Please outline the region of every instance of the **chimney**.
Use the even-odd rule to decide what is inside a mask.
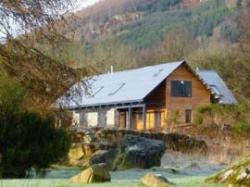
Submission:
[[[110,67],[110,73],[113,73],[114,69],[112,64]]]

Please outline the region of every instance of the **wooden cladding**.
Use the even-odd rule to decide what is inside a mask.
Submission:
[[[127,109],[121,112],[119,118],[121,128],[132,128],[137,130],[141,130],[162,129],[166,130],[176,126],[193,123],[192,122],[197,109],[202,106],[210,104],[210,91],[206,87],[188,67],[184,64],[172,73],[159,85],[144,99],[146,110],[144,113],[142,108],[132,109]],[[128,125],[128,118],[130,122],[129,121],[130,125]],[[129,110],[131,115],[129,118]],[[145,114],[145,119],[143,115],[143,114]]]
[[[168,120],[174,118],[173,116],[177,116],[178,119],[175,119],[175,125],[179,125],[183,124],[192,123],[192,121],[195,115],[196,110],[200,107],[203,106],[210,104],[210,92],[206,87],[186,65],[183,65],[178,68],[171,74],[168,76],[165,82],[166,84],[165,106],[168,111],[168,115],[167,116]],[[192,90],[192,97],[175,97],[171,95],[172,90],[171,89],[171,82],[173,81],[182,81],[191,82]],[[192,110],[192,112],[185,112],[189,110]],[[188,115],[190,117],[190,119],[186,119]],[[178,115],[175,114],[178,113]]]

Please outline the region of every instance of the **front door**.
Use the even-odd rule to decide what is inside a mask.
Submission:
[[[126,122],[127,124],[126,119],[126,112],[122,111],[124,112],[119,112],[119,128],[126,128]]]

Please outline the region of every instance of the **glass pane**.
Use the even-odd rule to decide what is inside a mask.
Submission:
[[[185,122],[187,123],[191,123],[192,115],[192,110],[188,109],[186,110],[185,111]]]
[[[171,81],[171,96],[176,97],[191,97],[192,95],[192,82],[190,81]]]

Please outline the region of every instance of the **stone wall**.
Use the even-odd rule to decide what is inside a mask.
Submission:
[[[89,129],[82,132],[74,132],[74,136],[73,141],[78,142],[93,144],[100,146],[98,147],[107,146],[115,147],[125,135],[129,134],[134,135],[141,136],[147,138],[164,141],[163,142],[165,143],[167,149],[188,153],[199,153],[206,154],[208,149],[208,147],[205,141],[193,138],[188,136],[175,133],[152,132],[146,132],[138,131],[123,129],[115,129],[95,128],[91,128],[93,129]],[[86,139],[91,140],[88,142],[86,142]]]
[[[145,132],[123,129],[111,129],[103,128],[97,127],[99,128],[90,128],[82,130],[77,130],[79,131],[73,130],[72,133],[72,147],[69,153],[68,158],[68,162],[64,164],[79,166],[86,166],[86,163],[89,163],[89,159],[96,153],[101,150],[105,150],[107,151],[112,150],[116,150],[120,147],[121,141],[125,135],[133,135],[150,139],[163,141],[167,150],[171,150],[178,151],[183,153],[207,154],[208,147],[205,141],[196,139],[185,135],[181,135],[176,133],[149,132]]]

